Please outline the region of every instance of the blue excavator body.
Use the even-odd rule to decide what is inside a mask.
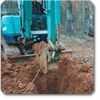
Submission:
[[[18,37],[22,36],[21,35],[21,31],[20,16],[18,15],[4,15],[3,17],[2,15],[1,22],[1,27],[2,25],[1,32],[2,36],[7,43],[12,43],[17,44],[21,42],[18,42]],[[32,30],[34,31],[30,30],[30,35],[32,39],[32,40],[34,43],[43,41],[47,42],[47,30],[34,30],[36,31]]]

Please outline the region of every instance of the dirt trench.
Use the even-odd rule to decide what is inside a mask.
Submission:
[[[33,84],[32,81],[34,78],[37,72],[41,67],[41,66],[37,58],[33,59],[30,59],[29,62],[21,63],[13,63],[9,60],[4,60],[2,57],[1,62],[1,89],[3,93],[8,94],[89,94],[93,92],[94,88],[94,70],[92,66],[86,64],[76,60],[73,60],[67,57],[63,57],[59,62],[58,72],[48,72],[45,76],[42,71],[42,70],[40,71],[35,80]],[[42,47],[38,49],[41,51],[38,52],[39,54],[42,50],[40,50],[43,46],[40,46]],[[42,45],[44,45],[43,42]]]

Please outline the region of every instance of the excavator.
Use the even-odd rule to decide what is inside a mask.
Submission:
[[[3,15],[1,18],[1,30],[2,36],[4,40],[4,41],[1,42],[2,55],[3,55],[5,59],[16,60],[14,61],[18,62],[18,63],[26,60],[26,58],[35,57],[36,55],[35,53],[34,55],[33,45],[36,43],[40,43],[38,42],[44,41],[48,44],[47,53],[46,51],[45,56],[43,54],[41,57],[42,58],[44,56],[45,60],[44,68],[43,73],[46,74],[52,65],[57,66],[54,68],[58,68],[58,61],[61,57],[62,56],[69,53],[70,54],[73,52],[71,51],[66,51],[65,48],[60,41],[60,34],[58,28],[59,28],[60,20],[60,1],[58,0],[50,0],[42,1],[42,4],[46,4],[46,9],[45,7],[47,18],[47,30],[33,30],[32,21],[32,1],[28,0],[29,1],[23,0],[18,0],[18,5],[19,15],[13,15],[15,14],[9,15]]]

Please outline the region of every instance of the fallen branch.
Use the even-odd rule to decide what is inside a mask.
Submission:
[[[33,84],[35,80],[38,75],[38,74],[42,68],[42,66],[37,72],[33,80],[32,81]]]
[[[40,68],[37,72],[33,80],[32,81],[33,84],[36,78],[37,78],[38,74],[43,67],[42,66],[40,62],[39,62],[41,67]],[[38,57],[37,58],[39,61]]]

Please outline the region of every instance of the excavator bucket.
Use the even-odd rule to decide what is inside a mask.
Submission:
[[[58,63],[59,59],[53,59],[51,58],[51,54],[54,54],[48,51],[48,44],[46,44],[46,43],[42,41],[43,42],[37,43],[36,42],[33,46],[33,49],[40,64],[40,65],[42,68],[43,73],[45,74],[49,71],[56,72],[54,71],[58,71],[58,65],[59,67]],[[67,50],[61,52],[61,54],[62,58],[64,56],[70,56],[71,58],[72,51],[65,51]]]
[[[49,62],[48,61],[47,57],[48,59],[47,55],[48,57],[47,52],[44,53],[41,53],[40,56],[37,57],[38,60],[40,65],[42,68],[43,73],[46,74],[47,74],[48,71],[50,71],[54,72],[58,70],[58,61],[57,60],[53,60]]]
[[[59,65],[58,64],[59,60],[52,60],[49,62],[48,63],[48,59],[47,55],[48,57],[47,52],[44,52],[46,53],[42,53],[39,57],[36,58],[39,60],[40,65],[42,68],[43,73],[45,74],[49,71],[50,72],[57,72],[58,71],[58,67]],[[72,55],[72,51],[70,50],[66,51],[68,50],[65,50],[61,52],[61,58],[64,57],[70,57],[71,59]]]
[[[47,67],[48,71],[50,71],[57,72],[58,70],[58,68],[59,64],[58,66],[59,59],[57,60],[50,60],[52,61],[47,63]],[[63,50],[65,51],[61,51],[60,56],[60,58],[65,57],[73,58],[72,57],[72,51],[70,50]]]

